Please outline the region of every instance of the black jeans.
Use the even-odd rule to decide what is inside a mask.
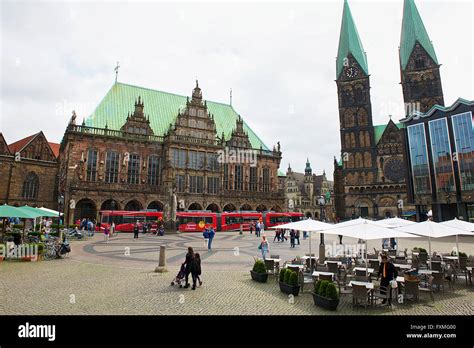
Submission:
[[[189,286],[189,274],[191,273],[189,269],[186,269],[185,278],[185,285],[188,286]]]

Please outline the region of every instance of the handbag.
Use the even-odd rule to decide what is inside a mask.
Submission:
[[[398,282],[395,280],[391,280],[390,283],[391,288],[394,289],[398,287]]]
[[[259,250],[263,249],[262,248],[262,242],[258,247]]]

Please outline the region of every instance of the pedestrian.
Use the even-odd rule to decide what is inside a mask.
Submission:
[[[390,248],[393,250],[395,250],[397,245],[395,238],[390,238]]]
[[[116,223],[112,222],[110,232],[111,236],[115,236],[116,234],[115,224]]]
[[[299,246],[300,244],[300,232],[298,229],[296,232],[295,238],[297,241]]]
[[[303,231],[303,239],[306,240],[307,236],[307,231]]]
[[[198,279],[199,281],[199,286],[201,286],[202,282],[200,278],[201,272],[201,263],[200,254],[195,252],[194,257],[190,271],[192,276],[193,284],[192,290],[196,290],[196,285]]]
[[[251,226],[249,226],[250,234],[252,234],[253,230],[253,222],[251,221],[249,225]]]
[[[338,235],[339,239],[339,244],[342,244],[343,235]]]
[[[386,294],[386,290],[389,286],[391,281],[397,278],[398,273],[394,265],[390,261],[389,263],[387,255],[383,254],[382,257],[382,262],[379,267],[377,281],[381,275],[381,279],[380,284],[381,289],[380,290],[381,294]],[[388,303],[391,304],[391,290],[389,296]],[[385,298],[382,302],[384,305],[387,301]]]
[[[256,236],[259,237],[260,237],[261,227],[260,221],[257,221],[256,226]]]
[[[139,221],[137,220],[134,226],[134,240],[137,239],[138,239],[139,231]]]
[[[192,266],[192,264],[194,260],[194,252],[192,247],[188,247],[188,251],[185,258],[185,288],[189,288],[189,276]]]
[[[210,228],[206,227],[203,233],[204,243],[205,247],[208,247],[209,233],[209,229]]]
[[[295,237],[296,235],[294,230],[291,230],[290,233],[290,248],[294,248],[295,246]]]
[[[104,231],[104,239],[107,244],[109,240],[109,237],[110,231],[108,226],[105,226]]]
[[[209,237],[208,246],[208,250],[211,250],[212,242],[215,235],[215,232],[212,226],[211,226],[209,230]]]
[[[276,239],[279,241],[280,241],[280,232],[281,234],[280,230],[276,229],[275,232],[275,234],[273,242],[275,242],[275,238]]]
[[[269,251],[269,247],[268,242],[265,235],[262,238],[262,240],[259,246],[259,248],[261,251],[263,260],[265,260],[267,252]]]
[[[287,237],[285,236],[286,232],[285,228],[284,230],[282,230],[280,235],[280,239],[282,242],[287,240]]]

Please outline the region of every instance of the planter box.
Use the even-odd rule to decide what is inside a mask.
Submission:
[[[323,297],[319,295],[312,292],[313,298],[315,305],[329,310],[336,310],[339,303],[339,299],[336,299],[336,300]]]
[[[297,297],[300,291],[300,285],[293,286],[285,283],[279,282],[280,289],[283,293],[287,294],[291,294]]]
[[[268,278],[268,273],[257,273],[252,270],[250,271],[252,279],[253,280],[262,283],[266,283]]]

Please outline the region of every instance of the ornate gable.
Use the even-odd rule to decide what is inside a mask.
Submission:
[[[236,122],[236,127],[232,132],[231,137],[226,143],[226,145],[230,147],[247,148],[251,148],[251,144],[249,140],[248,134],[244,131],[243,126],[243,121],[239,114],[237,121]]]
[[[128,115],[125,124],[121,128],[121,130],[130,133],[148,135],[155,135],[150,125],[150,120],[146,118],[144,112],[143,113],[144,107],[144,103],[139,95],[138,99],[135,103],[135,110],[132,115]]]
[[[205,139],[215,140],[217,135],[216,126],[213,115],[208,112],[207,106],[207,102],[202,100],[202,92],[198,85],[198,81],[196,81],[196,86],[193,91],[191,102],[188,97],[185,108],[179,111],[174,126],[170,124],[169,134]]]
[[[0,133],[0,155],[11,155],[11,153],[7,144],[4,138],[2,133]]]
[[[402,140],[402,136],[401,131],[391,119],[385,129],[377,145],[377,151],[378,155],[399,154],[403,154]]]

